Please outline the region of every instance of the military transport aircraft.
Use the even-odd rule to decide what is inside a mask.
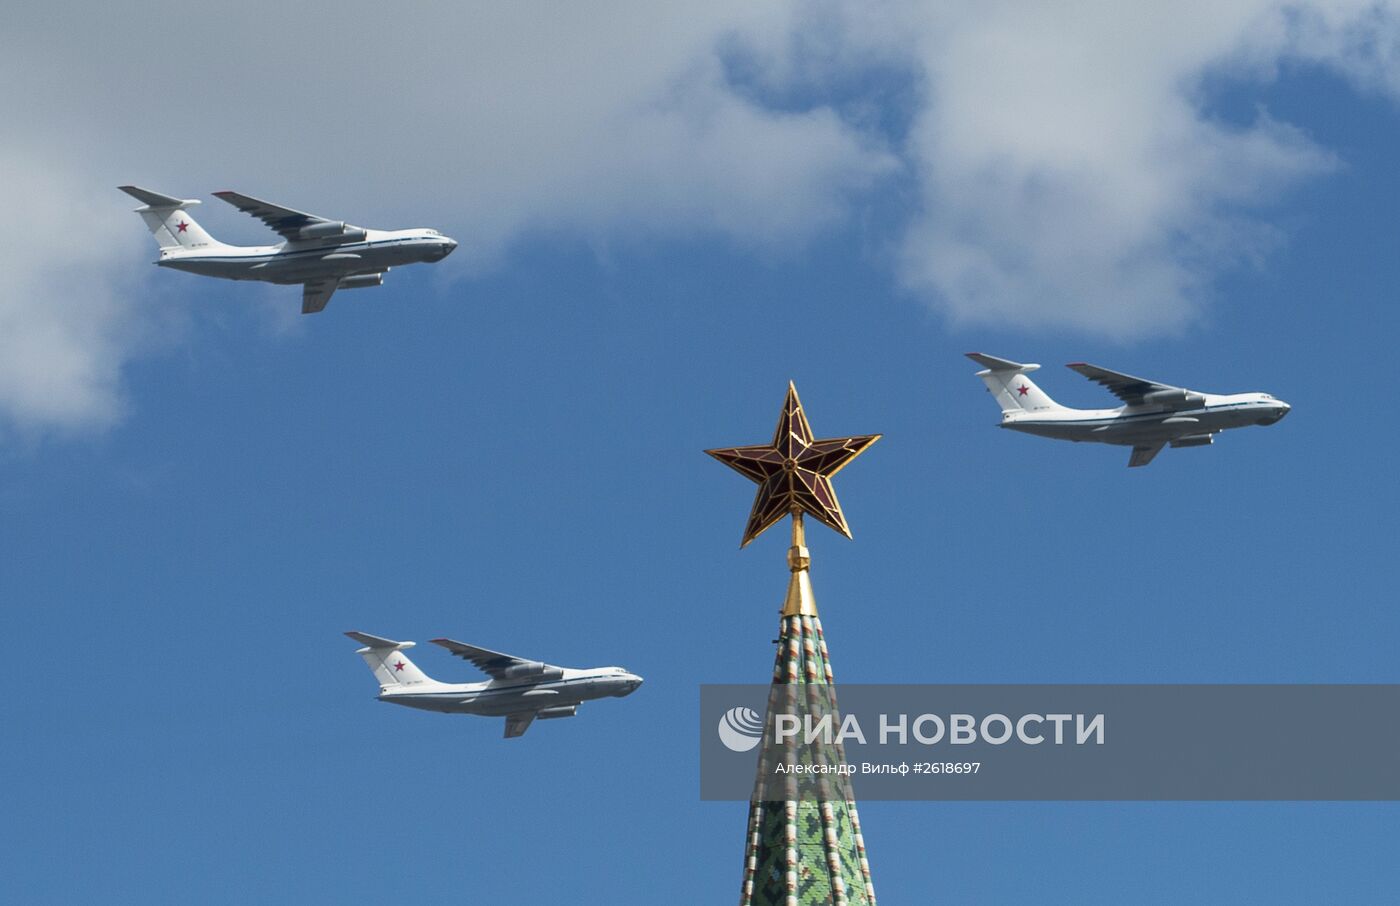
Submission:
[[[201,202],[196,199],[179,199],[130,185],[118,187],[144,204],[136,209],[161,247],[157,265],[211,277],[303,285],[303,314],[323,311],[336,290],[381,286],[384,273],[394,266],[443,260],[458,244],[435,230],[421,228],[395,231],[370,230],[291,209],[225,190],[214,195],[264,222],[286,240],[277,245],[248,247],[228,245],[212,238],[185,209]]]
[[[623,697],[638,689],[643,678],[616,666],[580,669],[563,668],[515,657],[444,638],[430,640],[472,663],[492,678],[488,682],[449,684],[430,679],[401,652],[416,643],[395,641],[353,631],[344,634],[366,646],[358,650],[380,683],[379,700],[425,710],[505,717],[505,738],[522,736],[535,718],[546,719],[573,717],[582,702],[605,697]]]
[[[1204,393],[1142,379],[1085,363],[1071,363],[1067,367],[1104,386],[1126,404],[1116,409],[1077,410],[1057,404],[1025,375],[1041,367],[1037,364],[1023,364],[980,353],[967,353],[968,357],[986,369],[977,373],[1002,408],[1001,427],[1051,438],[1132,446],[1128,467],[1146,466],[1164,446],[1187,447],[1210,445],[1216,432],[1251,425],[1272,425],[1289,413],[1290,405],[1267,394],[1256,392],[1226,395]]]

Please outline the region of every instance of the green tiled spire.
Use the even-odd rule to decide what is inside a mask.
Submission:
[[[740,906],[873,906],[875,899],[856,804],[848,792],[842,799],[797,794],[794,788],[791,800],[758,799],[750,803]],[[776,691],[793,692],[792,685],[832,686],[833,674],[808,575],[809,560],[799,514],[794,514],[794,543],[788,555],[792,575],[782,617],[772,680]],[[823,688],[815,697],[825,698],[831,690]]]

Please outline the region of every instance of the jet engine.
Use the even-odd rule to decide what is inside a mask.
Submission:
[[[1175,407],[1184,407],[1204,405],[1205,401],[1205,395],[1180,388],[1172,388],[1147,393],[1143,395],[1142,401],[1144,405],[1157,405]]]
[[[562,718],[575,716],[578,706],[576,705],[568,705],[542,709],[537,712],[537,718],[542,720]]]
[[[1176,448],[1204,446],[1213,444],[1213,434],[1197,434],[1184,436],[1171,441],[1171,447]]]
[[[383,284],[383,273],[374,273],[344,277],[338,283],[338,289],[350,289],[376,287]]]
[[[540,662],[526,662],[506,668],[503,672],[504,678],[512,679],[519,678],[529,678],[552,679],[562,678],[563,672],[560,668],[550,666]]]
[[[304,239],[336,239],[346,242],[355,242],[364,240],[367,236],[366,230],[348,225],[342,221],[312,223],[302,227],[298,232],[298,237]]]

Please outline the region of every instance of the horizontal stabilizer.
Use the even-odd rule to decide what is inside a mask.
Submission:
[[[1026,374],[1039,368],[1038,364],[1020,363],[980,353],[966,353],[967,357],[986,368],[976,374],[994,397],[1002,411],[1004,423],[1008,418],[1016,418],[1027,412],[1039,412],[1063,408],[1040,389]]]
[[[372,649],[396,650],[414,647],[416,643],[411,641],[405,642],[395,641],[356,631],[350,631],[345,633],[348,637]]]
[[[202,204],[198,199],[181,199],[155,192],[135,186],[128,185],[117,187],[122,191],[135,198],[151,208],[175,208]]]
[[[196,199],[181,199],[127,184],[118,188],[144,204],[134,210],[146,225],[162,252],[163,259],[169,253],[199,249],[208,249],[222,245],[204,230],[185,208],[201,203]]]
[[[995,372],[1030,372],[1040,368],[1040,364],[1024,364],[981,353],[965,353],[968,358],[988,369]]]
[[[356,631],[345,632],[350,638],[366,646],[357,651],[371,670],[380,686],[381,695],[391,688],[433,683],[401,650],[413,647],[415,643],[396,641]]]

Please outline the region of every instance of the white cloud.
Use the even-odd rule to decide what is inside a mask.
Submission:
[[[1303,61],[1333,69],[1363,88],[1400,96],[1400,22],[1392,4],[1342,0],[1298,3],[1240,0],[1231,3],[1159,1],[1122,4],[1005,2],[863,4],[826,2],[796,24],[796,34],[751,47],[763,84],[780,93],[802,83],[819,86],[831,83],[833,72],[895,66],[918,79],[919,97],[901,153],[914,178],[917,212],[903,224],[894,261],[900,283],[959,323],[1066,328],[1122,339],[1178,331],[1192,324],[1212,299],[1215,277],[1243,262],[1259,263],[1287,238],[1267,217],[1291,185],[1336,166],[1335,158],[1294,125],[1277,121],[1262,109],[1246,124],[1223,122],[1206,111],[1205,80],[1222,77],[1259,83],[1272,79],[1285,61]]]
[[[925,206],[902,243],[900,272],[907,285],[932,297],[958,321],[1007,323],[1029,327],[1060,326],[1125,338],[1181,328],[1195,317],[1218,270],[1254,253],[1272,238],[1269,227],[1250,218],[1252,205],[1269,203],[1289,182],[1328,167],[1330,157],[1295,129],[1261,115],[1244,127],[1213,121],[1198,107],[1199,80],[1230,57],[1270,8],[1268,4],[1138,4],[1097,4],[1091,14],[1038,4],[992,6],[929,23],[919,50],[934,96],[915,122],[911,139]]]
[[[1061,326],[1124,338],[1180,329],[1195,319],[1221,270],[1260,256],[1282,237],[1267,226],[1267,208],[1289,184],[1327,169],[1332,159],[1297,127],[1260,114],[1245,125],[1216,121],[1202,108],[1202,79],[1222,73],[1262,81],[1290,58],[1332,67],[1368,90],[1400,94],[1400,30],[1389,7],[1357,2],[1061,4],[713,3],[681,6],[632,0],[600,5],[452,4],[389,8],[380,3],[343,2],[333,17],[307,6],[256,4],[194,9],[34,5],[13,11],[0,38],[0,116],[8,124],[0,145],[13,210],[45,212],[3,227],[9,279],[0,287],[0,420],[33,427],[107,425],[120,413],[120,367],[140,347],[141,309],[118,290],[129,275],[150,273],[138,243],[149,241],[114,185],[130,181],[189,196],[225,186],[369,224],[428,223],[449,229],[464,246],[444,267],[509,265],[503,250],[531,229],[568,230],[595,237],[718,234],[744,246],[794,246],[843,220],[893,173],[918,196],[913,214],[899,212],[897,274],[905,286],[959,321]],[[80,248],[61,252],[33,233],[64,228],[70,210],[91,225]],[[900,82],[903,130],[879,129],[890,82]],[[253,223],[230,241],[261,238]]]
[[[34,155],[12,147],[0,147],[0,171],[24,177],[6,181],[7,216],[0,219],[0,245],[7,257],[0,293],[0,413],[7,415],[10,429],[26,432],[49,428],[69,430],[112,424],[122,413],[119,370],[132,349],[140,345],[139,302],[122,298],[114,281],[121,259],[137,254],[137,244],[130,240],[129,223],[119,223],[112,212],[103,210],[91,180],[66,180]]]

